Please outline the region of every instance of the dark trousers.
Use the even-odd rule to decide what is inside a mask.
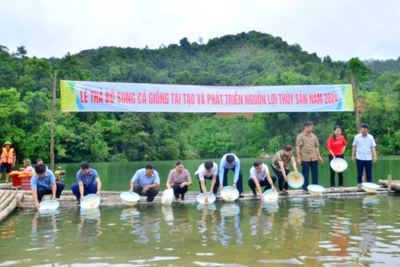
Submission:
[[[362,175],[365,167],[365,169],[367,182],[372,182],[372,160],[360,160],[356,159],[357,169],[357,177],[358,183],[362,183]]]
[[[152,202],[157,194],[158,194],[159,190],[158,188],[152,188],[148,189],[145,195],[142,194],[143,186],[142,188],[139,184],[135,184],[134,187],[134,192],[138,194],[143,196],[147,196],[147,202]]]
[[[278,178],[278,179],[279,190],[282,191],[283,189],[288,190],[288,184],[285,180],[283,175],[282,172],[274,168],[271,163],[271,166],[275,173]],[[287,175],[288,175],[290,171],[288,170],[290,169],[285,169],[286,176]]]
[[[176,198],[179,198],[180,193],[183,199],[185,194],[188,190],[188,186],[186,184],[182,189],[179,184],[175,184],[170,187],[173,189],[174,195]]]
[[[302,168],[302,173],[304,177],[303,191],[304,190],[308,191],[307,190],[307,186],[309,185],[309,172],[311,168],[312,176],[312,184],[318,184],[318,161],[304,162],[303,160],[301,164]]]
[[[219,185],[219,176],[217,173],[216,178],[216,180],[213,190],[214,195],[217,194],[218,189]],[[203,193],[201,187],[201,181],[199,179],[199,175],[197,174],[196,176],[199,181],[200,194],[201,193]],[[206,186],[206,180],[210,180],[210,184],[212,181],[212,176],[210,177],[204,177],[204,182]]]
[[[239,169],[239,176],[238,180],[236,184],[236,187],[240,194],[243,192],[242,175],[241,169]],[[235,172],[236,167],[231,169],[224,168],[223,179],[223,186],[227,186],[228,184],[227,180],[228,178],[228,171],[231,170],[234,172]]]
[[[330,183],[331,187],[335,187],[335,172],[330,166]],[[339,182],[339,186],[343,186],[343,174],[341,171],[339,174],[338,172]],[[333,157],[332,155],[329,155],[329,164],[332,161]],[[336,158],[342,158],[343,160],[344,156],[342,155],[338,155],[340,156],[336,156]]]
[[[89,194],[96,194],[97,192],[97,184],[96,182],[92,182],[88,187],[84,187],[84,191],[83,195],[85,196]],[[74,183],[71,187],[71,189],[77,200],[77,201],[81,201],[80,200],[79,183]]]
[[[271,186],[268,181],[266,177],[265,178],[263,181],[259,181],[260,187],[265,186],[264,190],[262,191],[265,192],[267,190],[271,189]],[[254,195],[256,192],[256,185],[253,179],[250,177],[249,181],[248,179],[248,184]],[[273,176],[271,178],[273,182],[274,185],[277,177]]]
[[[41,186],[37,188],[37,192],[38,200],[40,203],[44,195],[50,195],[52,194],[52,190],[50,189],[45,188],[47,187],[41,187]],[[56,185],[56,197],[57,199],[60,198],[62,191],[64,190],[65,184],[60,182],[57,182]]]

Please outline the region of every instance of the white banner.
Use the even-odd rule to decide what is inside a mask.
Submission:
[[[73,81],[61,81],[61,110],[68,112],[102,112],[106,111],[113,112],[214,112],[314,112],[341,111],[354,111],[353,97],[351,85],[309,85],[287,86],[242,86],[238,87],[183,85],[146,84]]]

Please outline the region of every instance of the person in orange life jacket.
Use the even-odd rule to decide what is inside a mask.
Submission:
[[[82,162],[80,165],[80,169],[76,175],[77,183],[75,183],[70,187],[77,200],[75,203],[78,206],[83,199],[83,197],[89,194],[96,194],[100,197],[100,191],[102,185],[98,174],[96,170],[90,167],[87,162]]]
[[[51,170],[47,170],[43,164],[35,165],[35,173],[32,177],[30,181],[31,186],[32,190],[32,194],[36,209],[39,209],[40,205],[39,204],[45,194],[51,194],[51,199],[60,198],[62,192],[65,186],[64,183],[58,182],[56,183],[54,174]]]
[[[16,154],[14,148],[11,148],[11,143],[8,141],[6,141],[2,149],[0,160],[1,163],[0,168],[0,181],[1,179],[5,168],[6,172],[6,183],[8,183],[9,175],[13,166],[15,166],[16,158]]]
[[[327,144],[327,149],[329,153],[329,162],[336,158],[344,158],[344,152],[346,148],[347,143],[343,135],[342,134],[342,130],[340,126],[336,125],[334,129],[333,135],[328,137]],[[332,191],[335,187],[335,172],[330,166],[330,182]],[[343,172],[339,172],[341,173],[338,173],[339,181],[339,188],[343,190]]]

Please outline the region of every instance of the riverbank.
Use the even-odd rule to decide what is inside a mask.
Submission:
[[[325,198],[344,197],[369,196],[373,197],[375,194],[368,193],[356,187],[346,187],[342,190],[338,189],[332,190],[328,188],[322,196],[312,196],[309,194],[304,194],[302,190],[289,190],[289,197],[283,196],[279,196],[279,199],[302,198],[321,199]],[[103,191],[100,197],[101,201],[100,206],[110,207],[111,206],[124,206],[120,198],[121,191]],[[66,191],[62,193],[60,200],[58,200],[60,204],[60,208],[66,207],[75,207],[75,198],[71,191]],[[17,190],[24,194],[22,205],[27,209],[34,209],[32,193],[30,190]],[[185,201],[178,200],[177,203],[192,204],[197,204],[196,198],[198,194],[197,192],[188,192],[185,197]],[[161,204],[162,192],[159,192],[154,201],[150,203],[146,203],[146,197],[141,197],[140,202],[136,205],[146,205]],[[251,192],[243,192],[244,198],[238,199],[239,202],[244,201],[259,201],[259,197],[254,197]],[[387,195],[388,193],[386,188],[380,187],[375,195]],[[2,189],[0,186],[0,190],[14,190],[10,188],[4,188],[4,184]],[[46,195],[43,200],[49,199],[50,195]],[[223,202],[222,198],[217,200]]]

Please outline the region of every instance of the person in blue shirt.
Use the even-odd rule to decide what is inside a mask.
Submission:
[[[37,210],[40,206],[39,202],[40,203],[44,195],[51,194],[51,199],[55,199],[55,198],[59,199],[63,190],[65,186],[64,183],[55,181],[55,177],[52,171],[47,169],[45,165],[41,164],[35,166],[35,173],[32,177],[30,181],[34,203]]]
[[[233,185],[231,185],[239,191],[239,198],[243,198],[242,191],[243,193],[242,176],[242,172],[240,166],[240,162],[238,158],[235,154],[231,153],[228,153],[223,156],[220,163],[219,178],[220,186],[220,190],[222,190],[224,186],[227,186],[228,184],[227,180],[228,176],[228,171],[231,169],[234,173]]]
[[[75,204],[79,205],[83,198],[85,196],[89,194],[96,194],[100,197],[101,185],[102,187],[101,181],[97,172],[95,169],[91,168],[87,162],[82,162],[80,165],[80,170],[77,172],[76,177],[77,183],[75,183],[70,187],[77,200]]]
[[[158,173],[152,164],[148,164],[146,167],[139,170],[135,173],[130,182],[130,192],[134,192],[138,194],[143,196],[147,196],[147,202],[152,202],[159,191],[160,181]]]

